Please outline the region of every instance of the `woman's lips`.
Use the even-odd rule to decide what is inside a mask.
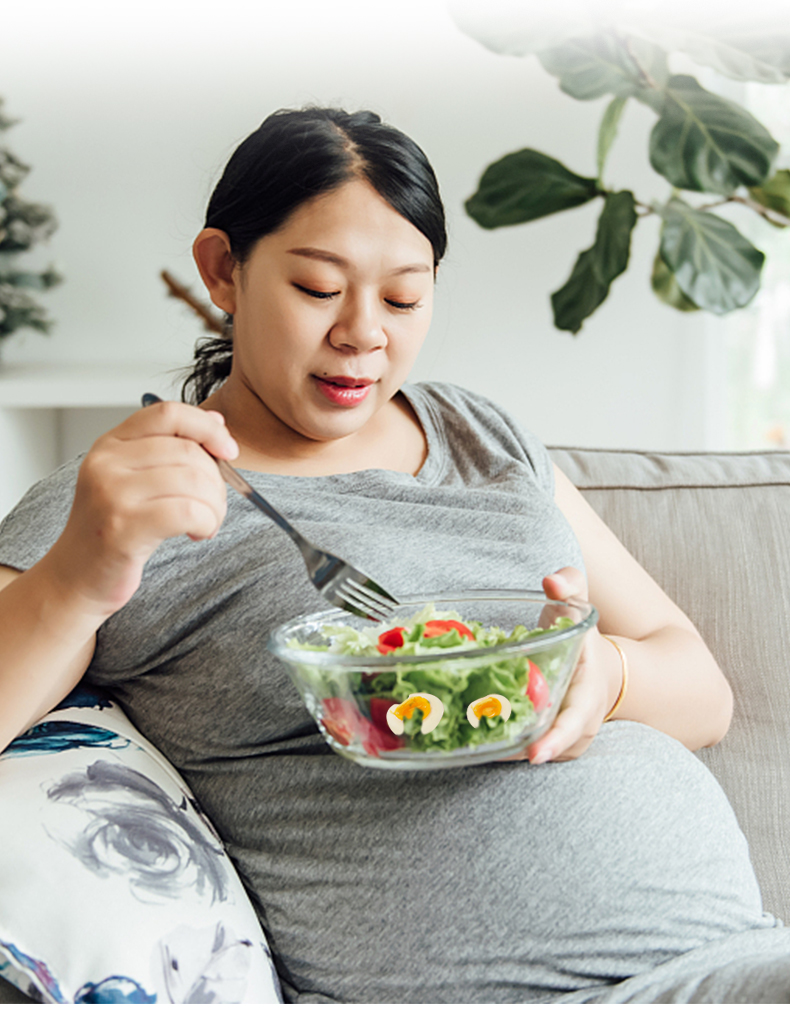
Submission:
[[[320,392],[331,402],[335,405],[346,407],[353,407],[360,404],[367,396],[371,390],[374,383],[371,379],[363,378],[358,379],[342,376],[337,377],[316,377],[315,379]]]

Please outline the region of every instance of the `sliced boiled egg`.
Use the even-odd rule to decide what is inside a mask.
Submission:
[[[474,701],[467,707],[467,718],[472,727],[479,728],[480,720],[483,716],[492,717],[500,716],[504,722],[510,718],[512,708],[509,700],[500,694],[490,694]]]
[[[442,718],[444,707],[443,702],[437,697],[427,693],[416,693],[409,696],[402,703],[391,705],[386,714],[386,721],[391,731],[397,735],[402,735],[404,731],[404,720],[411,718],[416,710],[420,710],[422,714],[421,733],[425,734],[434,730]]]

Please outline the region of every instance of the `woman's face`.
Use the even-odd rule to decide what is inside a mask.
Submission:
[[[244,264],[233,269],[234,371],[265,409],[294,433],[315,441],[331,441],[357,432],[390,400],[406,379],[428,331],[432,313],[434,276],[433,253],[429,240],[395,210],[367,183],[356,179],[299,207],[278,232],[261,238]]]

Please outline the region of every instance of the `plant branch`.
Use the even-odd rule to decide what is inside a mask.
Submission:
[[[732,195],[717,201],[699,206],[697,210],[702,211],[720,207],[729,203],[738,203],[748,207],[774,226],[786,227],[790,225],[790,218],[776,210],[767,208],[749,196]]]
[[[651,205],[647,205],[635,199],[635,205],[638,210],[637,213],[637,217],[642,218],[656,213],[655,208]]]
[[[784,227],[790,226],[790,218],[776,210],[767,208],[752,198],[747,196],[734,195],[730,200],[747,206],[760,215],[773,225],[778,225]]]
[[[179,282],[166,270],[162,270],[160,276],[168,288],[168,295],[184,302],[198,315],[210,331],[219,335],[224,335],[224,323],[220,317],[214,313],[208,305],[196,298],[186,286]]]

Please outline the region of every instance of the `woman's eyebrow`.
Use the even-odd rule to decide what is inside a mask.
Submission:
[[[321,261],[335,265],[343,269],[347,269],[351,266],[348,261],[335,253],[317,248],[309,247],[292,248],[286,253]],[[388,274],[393,275],[401,275],[413,273],[432,272],[433,268],[426,263],[421,262],[398,267]]]

